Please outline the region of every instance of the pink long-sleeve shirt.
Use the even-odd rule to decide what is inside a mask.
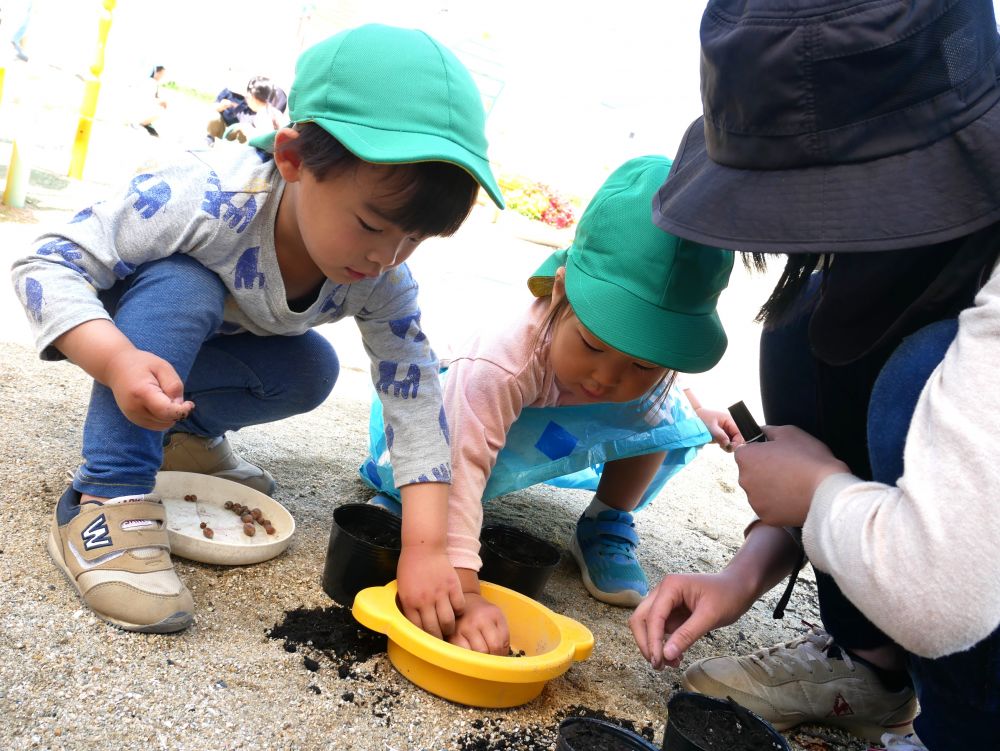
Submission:
[[[498,455],[505,444],[508,431],[525,407],[546,407],[565,404],[549,362],[549,336],[538,342],[538,335],[549,305],[549,298],[540,298],[531,305],[523,316],[497,334],[480,334],[450,364],[444,387],[444,406],[448,419],[452,452],[452,481],[449,499],[448,554],[453,567],[476,570],[480,569],[479,538],[483,517],[482,496]]]

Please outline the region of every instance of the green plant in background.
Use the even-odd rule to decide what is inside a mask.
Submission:
[[[567,199],[549,186],[520,176],[501,176],[498,181],[506,202],[507,207],[527,217],[561,229],[572,226],[576,221],[576,211],[579,201],[574,199]]]

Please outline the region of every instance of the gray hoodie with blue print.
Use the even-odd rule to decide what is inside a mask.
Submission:
[[[347,285],[326,281],[313,305],[300,313],[289,310],[274,248],[274,224],[284,184],[273,163],[251,148],[187,154],[182,161],[161,171],[137,175],[122,194],[81,211],[57,233],[44,234],[35,242],[31,254],[15,260],[12,274],[15,288],[28,316],[42,359],[61,359],[51,342],[88,319],[111,319],[96,295],[134,272],[139,265],[177,253],[187,254],[219,275],[229,291],[221,333],[248,332],[259,335],[298,335],[317,325],[354,316],[370,359],[373,383],[382,402],[391,436],[390,453],[398,485],[427,481],[450,481],[450,455],[442,410],[437,358],[421,328],[416,283],[404,264],[376,278]]]

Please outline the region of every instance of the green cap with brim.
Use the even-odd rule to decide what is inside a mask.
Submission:
[[[430,161],[452,163],[466,170],[488,194],[499,208],[504,208],[504,199],[488,162],[484,112],[481,95],[467,69],[452,52],[422,31],[370,24],[337,34],[304,51],[297,61],[294,81],[289,94],[289,115],[292,123],[315,122],[362,160],[385,165]],[[250,139],[251,146],[273,152],[275,133]]]
[[[580,220],[572,246],[552,253],[527,282],[535,296],[550,295],[556,270],[565,265],[566,296],[580,322],[600,340],[631,357],[690,374],[705,371],[717,365],[729,343],[716,309],[719,294],[727,287],[734,261],[734,253],[683,240],[660,230],[652,221],[652,198],[669,174],[671,160],[661,156],[645,156],[628,161],[611,174],[588,205]]]

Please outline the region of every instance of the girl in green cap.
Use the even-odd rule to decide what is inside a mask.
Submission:
[[[647,579],[635,555],[638,541],[631,512],[654,497],[666,481],[692,458],[699,447],[711,439],[726,449],[743,440],[728,414],[703,408],[688,390],[686,399],[674,382],[676,372],[702,372],[716,365],[728,343],[716,311],[717,298],[727,284],[733,263],[733,253],[679,240],[652,225],[651,198],[670,170],[669,159],[652,156],[629,160],[609,177],[582,215],[573,246],[553,254],[527,282],[537,299],[522,316],[494,336],[480,336],[450,363],[444,382],[446,411],[452,450],[452,479],[448,521],[448,556],[464,586],[465,606],[448,641],[481,652],[507,654],[508,630],[501,612],[479,595],[479,539],[483,500],[571,474],[570,486],[580,487],[580,474],[590,473],[595,496],[579,520],[570,547],[589,592],[600,601],[634,607],[648,591]],[[375,412],[372,455],[361,468],[362,478],[381,492],[372,502],[395,508],[392,469],[384,452],[395,427]],[[405,539],[398,574],[401,597],[416,576],[428,588],[427,572],[409,568]],[[423,626],[420,614],[410,619]]]

